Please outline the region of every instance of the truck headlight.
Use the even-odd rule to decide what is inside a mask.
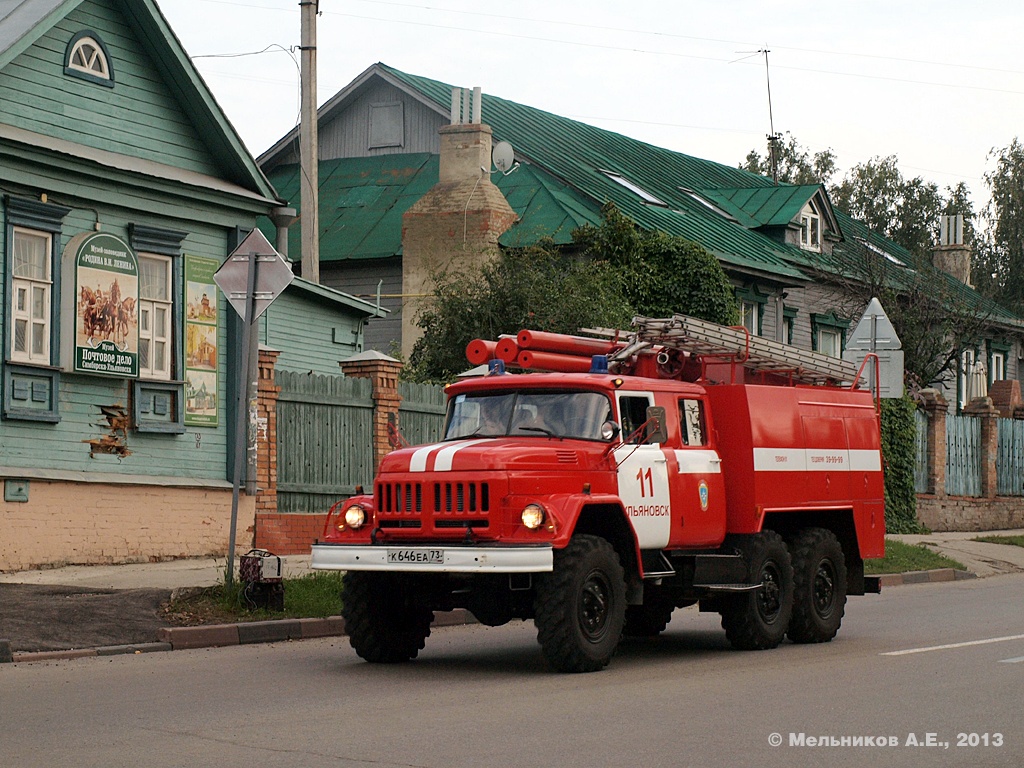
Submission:
[[[363,526],[366,521],[366,511],[359,503],[346,508],[344,515],[345,523],[352,529],[357,529]]]
[[[521,519],[523,524],[527,529],[534,530],[538,529],[544,524],[546,517],[544,509],[538,504],[529,504],[523,510],[521,514]]]

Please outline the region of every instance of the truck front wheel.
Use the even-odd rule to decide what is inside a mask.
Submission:
[[[398,574],[359,572],[347,572],[343,578],[342,613],[350,643],[360,657],[372,663],[394,663],[407,661],[416,657],[430,634],[434,613],[417,600],[411,585]]]
[[[573,538],[565,549],[554,553],[554,571],[540,579],[536,589],[535,622],[543,652],[553,668],[562,672],[590,672],[600,670],[608,664],[621,638],[625,619],[626,604],[624,572],[614,548],[603,538],[590,535],[578,535]]]
[[[844,613],[847,591],[847,575],[843,550],[834,533],[824,528],[808,528],[801,531],[791,544],[794,573],[794,609],[788,632],[789,638],[796,643],[817,643],[830,641],[838,632]]]
[[[781,537],[773,531],[765,530],[758,534],[741,537],[737,543],[748,564],[748,579],[761,585],[757,590],[729,597],[722,609],[722,626],[731,645],[738,650],[762,650],[776,647],[784,639],[793,612],[794,590],[794,576],[790,553]]]

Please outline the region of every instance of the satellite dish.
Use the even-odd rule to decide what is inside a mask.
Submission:
[[[506,173],[514,166],[514,151],[511,145],[505,141],[500,141],[493,146],[492,153],[492,160],[495,167],[502,173]]]

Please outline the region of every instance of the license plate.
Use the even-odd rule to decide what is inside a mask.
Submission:
[[[444,564],[444,551],[439,549],[389,549],[387,553],[387,562],[398,564]]]

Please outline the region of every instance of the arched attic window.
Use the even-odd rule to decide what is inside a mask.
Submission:
[[[74,36],[68,43],[65,58],[65,74],[109,87],[114,87],[114,75],[109,55],[104,44],[96,33],[89,31],[83,31]]]

